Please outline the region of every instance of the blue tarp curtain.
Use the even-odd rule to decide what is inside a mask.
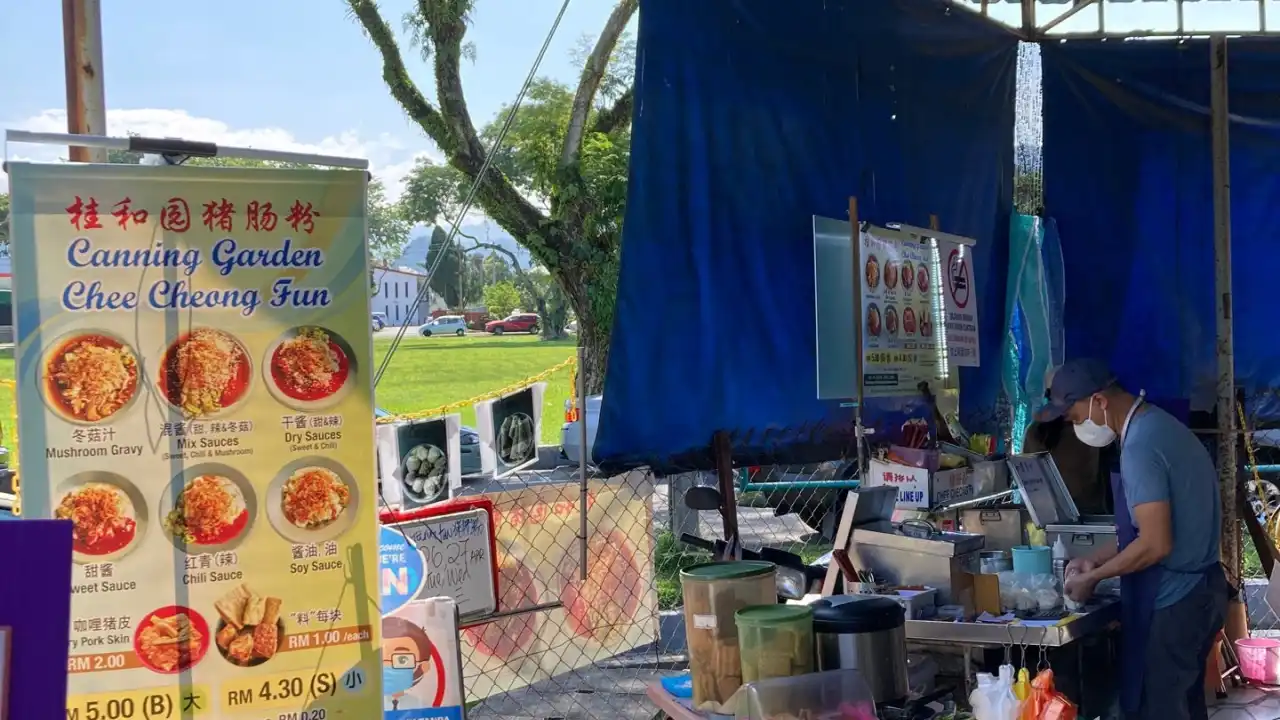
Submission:
[[[1000,384],[1000,352],[1012,169],[1016,39],[992,24],[928,0],[841,1],[780,3],[773,0],[643,0],[640,14],[629,194],[615,320],[595,460],[608,471],[647,463],[660,472],[710,466],[709,441],[716,430],[732,431],[735,459],[795,463],[851,418],[849,409],[816,400],[812,215],[846,218],[849,195],[857,195],[861,220],[927,225],[930,213],[939,215],[942,229],[978,239],[975,264],[982,317],[982,368],[961,371],[963,420],[989,426]]]
[[[1147,390],[1154,399],[1204,410],[1212,406],[1216,379],[1212,181],[1209,105],[1210,67],[1208,41],[1172,42],[1148,41],[1074,41],[1043,46],[1045,210],[1058,221],[1065,268],[1065,337],[1068,356],[1090,355],[1108,360],[1126,385]],[[1276,333],[1271,289],[1276,285],[1275,247],[1280,228],[1280,45],[1264,39],[1231,39],[1229,53],[1234,314],[1237,381],[1256,399],[1252,410],[1273,417],[1280,414],[1275,400],[1256,402],[1260,390],[1280,386],[1280,333]]]

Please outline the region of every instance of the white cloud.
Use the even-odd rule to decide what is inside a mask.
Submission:
[[[118,137],[133,134],[149,137],[171,137],[215,143],[219,145],[298,153],[306,153],[369,159],[373,173],[384,182],[392,199],[402,192],[405,178],[418,157],[441,158],[435,148],[423,149],[425,142],[415,138],[417,147],[408,147],[405,139],[385,133],[374,137],[364,137],[356,130],[349,130],[311,142],[298,138],[290,131],[280,127],[236,128],[215,118],[197,117],[178,109],[109,109],[107,117],[108,134]],[[28,118],[0,123],[0,127],[36,132],[66,133],[66,110],[50,109]],[[8,159],[53,162],[66,158],[66,148],[61,146],[33,145],[16,145],[9,148]],[[7,191],[7,176],[0,172],[0,192]]]

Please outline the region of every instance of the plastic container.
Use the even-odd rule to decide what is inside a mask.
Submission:
[[[801,675],[813,672],[815,668],[813,612],[809,606],[776,604],[749,607],[739,611],[735,615],[741,652],[742,681],[746,683],[767,679]]]
[[[1013,568],[1014,573],[1030,575],[1052,574],[1052,559],[1050,546],[1017,546],[1012,548]]]
[[[746,685],[737,704],[736,720],[773,720],[778,717],[834,717],[843,720],[878,720],[870,689],[858,670],[842,669],[793,677],[764,680]]]
[[[1280,641],[1267,638],[1243,638],[1235,642],[1241,673],[1246,680],[1267,685],[1280,685]]]
[[[741,655],[735,613],[749,606],[777,604],[776,569],[772,563],[751,561],[710,563],[691,567],[681,571],[681,579],[693,690],[694,707],[699,707],[708,702],[723,704],[742,686]]]

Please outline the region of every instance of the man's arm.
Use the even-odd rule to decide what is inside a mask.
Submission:
[[[1135,522],[1141,529],[1137,538],[1124,549],[1092,571],[1090,579],[1096,583],[1104,579],[1135,573],[1148,568],[1160,562],[1170,554],[1173,545],[1170,506],[1168,500],[1143,503],[1134,507]]]

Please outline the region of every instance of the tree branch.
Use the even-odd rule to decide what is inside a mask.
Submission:
[[[347,0],[352,12],[360,22],[366,34],[380,52],[383,62],[383,78],[393,96],[409,116],[430,137],[447,152],[448,129],[440,113],[427,101],[408,74],[392,30],[382,17],[374,0]]]
[[[384,82],[405,111],[444,152],[451,166],[473,181],[480,176],[486,154],[475,132],[464,97],[460,77],[463,38],[466,28],[465,17],[442,18],[440,12],[433,12],[431,0],[419,0],[418,5],[431,39],[439,104],[439,111],[428,102],[410,78],[392,30],[381,15],[375,0],[347,0],[348,5],[382,56]],[[540,230],[548,221],[546,216],[520,194],[500,171],[491,166],[481,181],[477,193],[478,204],[492,218],[515,236],[536,247],[543,235]]]
[[[592,132],[608,134],[627,125],[631,122],[634,106],[634,87],[629,87],[615,102],[612,106],[599,112],[592,128]]]
[[[438,0],[418,0],[418,12],[426,20],[433,51],[432,58],[439,103],[455,149],[448,157],[451,165],[473,180],[480,177],[487,153],[479,138],[469,112],[461,79],[461,63],[463,59],[463,40],[466,30],[466,18],[461,14],[443,12],[451,6]],[[562,250],[555,237],[539,231],[548,222],[548,218],[516,190],[507,177],[491,163],[480,182],[477,194],[481,207],[500,225],[537,251],[546,248],[557,254]]]
[[[638,8],[639,0],[619,0],[585,63],[573,103],[560,163],[561,170],[574,166],[577,162],[585,135],[586,125],[596,94],[605,75],[613,52],[628,23]]]
[[[494,243],[484,242],[466,235],[474,243],[472,247],[463,250],[464,255],[479,249],[486,249],[500,253],[508,258],[520,282],[535,299],[542,300],[542,296],[521,264],[516,254],[504,247]]]

